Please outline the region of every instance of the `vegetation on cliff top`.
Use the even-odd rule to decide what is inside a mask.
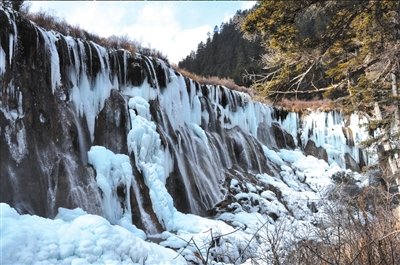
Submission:
[[[381,98],[390,94],[391,82],[390,73],[398,74],[400,2],[388,0],[376,1],[370,0],[350,1],[308,0],[306,1],[260,1],[247,17],[242,25],[242,29],[247,35],[256,36],[262,39],[266,50],[262,60],[267,71],[261,76],[254,76],[256,83],[255,87],[263,95],[277,100],[284,97],[288,98],[292,97],[309,99],[315,97],[320,98],[324,97],[336,99],[340,97],[350,95],[354,106],[366,110],[371,109],[369,104],[362,106],[358,103],[366,100],[371,101],[378,93],[382,93]]]
[[[220,78],[227,78],[231,79],[237,84],[243,86],[251,86],[251,81],[246,78],[248,73],[255,74],[260,74],[262,69],[260,61],[263,50],[259,39],[249,40],[245,38],[240,30],[240,24],[244,19],[248,12],[239,10],[231,20],[226,23],[222,23],[220,27],[215,26],[213,33],[209,33],[205,43],[201,42],[199,43],[196,51],[192,51],[186,58],[179,62],[179,66],[198,75],[207,76],[216,76]]]
[[[67,36],[71,36],[75,38],[79,38],[86,41],[91,41],[105,47],[115,49],[123,49],[131,53],[135,53],[137,52],[144,55],[156,57],[168,62],[167,56],[155,49],[145,47],[137,40],[131,39],[129,36],[125,35],[120,36],[114,35],[107,37],[103,37],[85,30],[77,25],[71,25],[63,18],[58,17],[50,12],[42,10],[34,13],[29,11],[29,4],[22,0],[15,1],[1,0],[0,4],[8,8],[11,8],[21,13],[25,17],[39,26],[47,30],[53,30]]]
[[[399,139],[399,106],[398,85],[400,50],[400,2],[389,0],[376,1],[372,0],[345,1],[327,0],[307,0],[305,1],[259,1],[242,24],[242,29],[247,35],[261,38],[266,49],[263,58],[265,72],[261,75],[254,75],[254,87],[260,96],[276,101],[286,98],[303,99],[317,99],[328,98],[340,103],[343,111],[347,112],[360,111],[369,116],[369,129],[375,132],[375,138],[368,143],[382,147],[381,156],[388,164],[392,174],[398,171],[399,161],[397,154],[400,148]]]

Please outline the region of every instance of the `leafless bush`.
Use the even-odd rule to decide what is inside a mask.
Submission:
[[[377,188],[367,188],[359,195],[351,200],[340,201],[333,207],[328,208],[326,218],[320,220],[316,220],[316,226],[310,227],[309,238],[298,239],[293,245],[293,249],[285,259],[285,264],[349,264],[369,265],[380,264],[400,264],[400,232],[399,221],[395,215],[391,206],[392,198],[392,194],[388,193]]]

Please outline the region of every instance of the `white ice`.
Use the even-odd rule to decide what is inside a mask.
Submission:
[[[144,232],[138,229],[132,224],[132,220],[130,200],[130,189],[134,177],[132,173],[132,169],[128,155],[116,154],[102,146],[93,146],[88,153],[88,162],[93,165],[96,171],[96,181],[98,186],[101,191],[103,212],[104,212],[106,218],[113,224],[120,224],[132,232],[137,236],[142,238],[146,238]],[[122,199],[117,193],[117,188],[123,189],[124,196]]]
[[[60,208],[59,213],[54,220],[32,215],[21,215],[8,205],[0,202],[1,258],[0,263],[5,265],[12,264],[135,264],[186,264],[185,260],[174,251],[149,242],[144,241],[121,226],[111,224],[105,219],[99,216],[87,214],[81,209],[69,210]]]

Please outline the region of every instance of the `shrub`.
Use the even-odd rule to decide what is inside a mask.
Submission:
[[[326,206],[325,216],[315,220],[314,225],[309,227],[303,234],[299,235],[297,231],[291,231],[285,226],[286,231],[281,231],[281,228],[259,234],[258,236],[264,244],[268,245],[271,251],[264,251],[254,255],[253,261],[269,264],[305,264],[324,265],[329,264],[346,265],[355,264],[364,265],[387,264],[400,264],[400,223],[393,209],[393,194],[376,187],[368,187],[355,197],[343,197],[334,203]],[[283,245],[283,238],[285,233],[292,233],[293,239],[289,246],[287,244]]]
[[[214,76],[210,76],[206,77],[198,75],[188,71],[188,70],[180,68],[176,65],[172,65],[172,67],[183,75],[201,84],[212,85],[219,85],[224,86],[232,90],[233,90],[246,93],[250,95],[250,96],[254,96],[253,89],[242,86],[237,85],[232,79],[228,78],[221,78]]]

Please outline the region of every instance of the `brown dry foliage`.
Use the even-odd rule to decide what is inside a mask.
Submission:
[[[354,200],[355,208],[349,205],[343,209],[337,210],[333,210],[330,214],[331,218],[328,223],[323,225],[331,229],[323,227],[316,229],[319,240],[305,240],[297,245],[296,253],[292,257],[297,264],[361,264],[365,265],[386,264],[400,264],[400,232],[399,221],[393,210],[387,206],[391,204],[384,197],[392,195],[388,194],[383,194],[376,195],[376,190],[369,188]]]
[[[226,87],[232,90],[233,90],[246,93],[250,95],[250,96],[254,96],[253,89],[242,86],[237,85],[232,79],[228,78],[222,78],[214,76],[210,76],[206,77],[195,74],[185,69],[181,68],[180,68],[176,65],[172,65],[172,68],[183,75],[199,83],[199,84],[212,85],[218,85]]]
[[[334,102],[330,100],[326,99],[320,100],[297,100],[283,99],[280,101],[275,103],[276,106],[281,107],[289,111],[297,112],[301,112],[305,110],[309,110],[309,109],[313,110],[330,111],[335,109],[339,109],[339,106],[336,106]]]
[[[364,189],[361,193],[354,197],[340,198],[337,202],[337,207],[328,208],[328,213],[327,218],[320,220],[316,220],[315,226],[309,228],[308,234],[313,235],[308,238],[303,238],[295,239],[291,246],[289,251],[281,252],[277,255],[268,255],[256,258],[256,262],[262,261],[268,264],[298,264],[329,265],[364,265],[389,264],[393,265],[400,264],[400,223],[397,212],[393,210],[393,197],[394,195],[377,187],[369,187]],[[283,233],[277,233],[272,236],[281,239]],[[283,246],[277,245],[270,247],[273,249],[278,249]],[[269,240],[268,243],[273,244],[280,241],[273,241]],[[297,231],[291,231],[295,238]]]

